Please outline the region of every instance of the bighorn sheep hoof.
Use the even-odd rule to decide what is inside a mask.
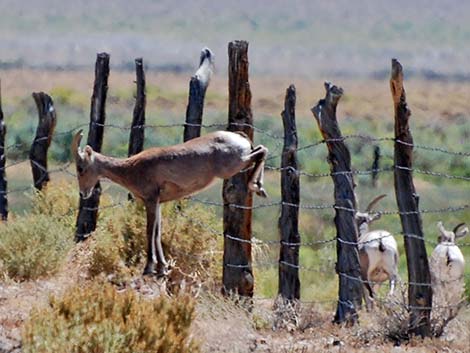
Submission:
[[[155,263],[147,263],[144,269],[143,274],[144,275],[157,275],[157,264]]]
[[[164,265],[158,264],[157,268],[156,277],[159,278],[163,278],[169,275],[171,271],[171,266],[167,265],[168,264]]]
[[[261,197],[266,198],[268,197],[268,195],[265,190],[264,188],[261,188],[257,190],[256,193],[257,195]]]

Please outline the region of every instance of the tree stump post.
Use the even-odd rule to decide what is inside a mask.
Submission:
[[[299,208],[290,206],[291,205],[299,205],[300,201],[300,182],[298,170],[297,151],[298,142],[297,135],[295,117],[296,91],[294,85],[290,85],[286,91],[284,109],[281,115],[283,120],[284,132],[284,142],[281,165],[281,191],[283,204],[281,210],[281,215],[278,222],[278,226],[280,237],[279,280],[278,293],[285,301],[300,300],[299,258],[300,236],[298,230],[298,224]]]
[[[184,128],[184,140],[185,142],[196,137],[200,137],[205,96],[207,88],[209,85],[213,67],[213,55],[209,48],[205,48],[201,51],[199,68],[191,78],[189,85],[188,103],[186,113],[186,120]]]
[[[223,198],[224,202],[223,221],[224,236],[223,275],[223,293],[228,294],[233,293],[249,297],[253,297],[254,280],[252,268],[251,243],[252,227],[252,208],[253,199],[252,192],[248,190],[248,183],[250,170],[241,172],[229,179],[224,180],[223,187]],[[232,41],[228,46],[229,64],[228,68],[229,78],[229,98],[228,131],[242,131],[253,141],[253,120],[251,108],[251,95],[248,72],[248,41]]]
[[[108,86],[109,68],[109,54],[105,53],[98,53],[95,67],[95,79],[93,93],[91,100],[90,122],[87,143],[97,152],[101,152],[104,131],[106,98]],[[91,196],[84,200],[80,195],[79,211],[76,226],[76,241],[82,241],[86,239],[91,232],[95,230],[98,212],[101,189],[99,181],[95,186]]]
[[[414,186],[412,174],[413,140],[409,126],[409,120],[411,113],[407,105],[405,91],[403,85],[403,69],[398,60],[392,59],[390,84],[395,114],[394,175],[395,192],[403,231],[405,235],[404,240],[409,280],[408,295],[410,311],[409,333],[427,337],[431,335],[430,317],[432,304],[432,292],[429,267],[422,227],[422,220],[419,211],[419,199]]]
[[[145,130],[145,121],[146,99],[146,91],[145,87],[146,85],[143,61],[142,57],[135,59],[136,75],[136,91],[135,104],[133,112],[133,116],[130,133],[128,151],[128,157],[132,156],[142,151],[144,146]],[[133,197],[129,192],[128,199],[132,201]]]
[[[6,137],[6,126],[4,120],[4,116],[2,108],[1,82],[1,81],[0,82],[0,218],[2,221],[6,221],[8,217],[8,210],[7,187],[7,182],[5,170],[6,160],[5,135]]]
[[[335,212],[336,210],[335,222],[337,233],[337,259],[336,270],[339,276],[339,296],[336,314],[334,319],[334,323],[345,323],[352,326],[357,320],[356,308],[360,307],[362,299],[363,288],[360,273],[360,268],[357,244],[358,238],[358,232],[355,220],[356,202],[354,191],[355,185],[351,171],[351,162],[350,153],[343,139],[336,117],[336,107],[344,91],[340,88],[327,82],[325,84],[326,94],[325,98],[321,100],[311,109],[316,121],[329,150],[328,158],[334,186]]]
[[[57,119],[53,102],[50,96],[43,92],[32,93],[38,112],[39,121],[35,137],[30,150],[29,157],[31,165],[34,183],[34,185],[37,190],[41,190],[50,180],[47,168],[47,153],[50,146]]]

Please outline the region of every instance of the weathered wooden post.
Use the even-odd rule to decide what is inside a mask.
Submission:
[[[142,151],[144,146],[145,128],[145,119],[146,99],[145,78],[144,67],[142,58],[135,59],[136,75],[136,91],[135,104],[133,112],[133,116],[130,133],[128,151],[128,155],[129,157]],[[132,201],[133,197],[129,192],[128,199]]]
[[[105,118],[105,108],[108,85],[109,67],[109,54],[105,53],[98,53],[95,67],[95,79],[93,93],[91,100],[91,107],[89,131],[88,135],[87,144],[91,146],[94,151],[101,152],[103,138]],[[90,233],[95,230],[99,205],[99,201],[101,192],[101,187],[99,181],[95,186],[92,195],[87,199],[83,199],[80,195],[79,211],[76,226],[77,226],[75,240],[80,241],[85,240]]]
[[[381,155],[380,146],[376,145],[374,148],[373,159],[371,177],[372,185],[374,188],[377,187],[378,175],[379,175],[380,161]]]
[[[253,296],[254,279],[252,269],[251,245],[252,223],[251,225],[253,197],[247,186],[251,170],[239,172],[240,173],[224,181],[223,188],[224,211],[223,216],[224,239],[223,272],[223,292],[227,294],[233,292],[243,296]],[[251,108],[251,95],[248,71],[248,41],[234,41],[229,43],[228,47],[229,63],[228,67],[229,81],[229,97],[228,130],[244,132],[252,141],[253,137],[253,120]]]
[[[2,221],[6,221],[8,216],[8,210],[7,187],[7,183],[5,170],[6,160],[5,138],[6,132],[6,126],[4,122],[4,117],[2,107],[1,82],[0,80],[0,218]]]
[[[37,106],[39,121],[35,137],[30,150],[29,157],[32,169],[34,185],[36,189],[41,190],[47,183],[50,180],[47,168],[47,153],[50,146],[53,134],[56,124],[56,113],[53,102],[50,96],[43,92],[35,92],[32,95]]]
[[[394,104],[395,118],[394,171],[394,179],[396,198],[400,214],[403,231],[405,235],[404,240],[409,280],[408,295],[410,310],[409,332],[424,337],[431,335],[430,317],[432,302],[432,289],[430,285],[430,274],[422,227],[422,222],[419,210],[419,199],[414,186],[412,175],[413,139],[409,127],[409,120],[411,113],[407,105],[405,91],[403,85],[403,69],[398,60],[392,58],[392,65],[390,83],[391,91]]]
[[[135,104],[133,112],[133,117],[131,126],[128,150],[128,155],[129,157],[142,151],[144,146],[145,122],[146,96],[146,85],[143,61],[142,57],[135,59],[136,75],[136,91]]]
[[[299,205],[300,199],[300,182],[298,170],[297,149],[298,144],[295,117],[296,91],[293,84],[286,91],[284,109],[282,115],[284,130],[284,142],[281,165],[281,191],[283,203],[279,220],[278,225],[280,236],[279,281],[278,292],[280,296],[286,300],[300,300],[299,258],[300,236],[298,230],[298,222],[299,208],[290,205]]]
[[[356,308],[360,307],[362,299],[362,283],[360,277],[360,269],[357,245],[358,233],[355,221],[356,200],[354,193],[355,185],[351,171],[351,160],[350,153],[343,139],[336,117],[337,104],[343,93],[341,88],[325,82],[326,96],[313,107],[312,111],[329,151],[328,158],[334,184],[335,212],[336,210],[335,222],[337,234],[337,259],[336,270],[339,276],[339,298],[334,322],[339,323],[354,324],[357,320]]]
[[[213,55],[209,48],[205,48],[201,51],[199,68],[191,78],[189,85],[189,90],[188,103],[186,113],[186,121],[184,129],[184,141],[187,141],[193,138],[200,136],[204,104],[205,95],[207,88],[209,85],[213,69]]]

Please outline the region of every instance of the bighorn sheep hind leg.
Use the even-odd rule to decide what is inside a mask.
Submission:
[[[165,259],[161,239],[161,211],[160,202],[157,201],[155,211],[156,217],[153,231],[155,235],[154,238],[155,242],[156,254],[158,263],[157,266],[157,276],[162,277],[168,275],[169,271],[169,267],[167,262]]]
[[[147,262],[144,271],[144,275],[155,275],[159,277],[168,274],[168,266],[164,256],[161,241],[161,215],[159,198],[157,196],[156,201],[152,200],[145,203],[147,215]]]
[[[268,149],[261,144],[253,149],[251,153],[246,157],[251,163],[255,163],[250,179],[248,183],[248,188],[259,196],[264,197],[268,196],[263,186],[264,174],[264,166],[266,157],[268,153]]]

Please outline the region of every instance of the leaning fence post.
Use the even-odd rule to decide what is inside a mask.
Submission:
[[[103,138],[105,118],[105,108],[108,85],[109,67],[109,54],[105,53],[98,53],[95,66],[95,79],[93,93],[91,100],[91,106],[89,130],[87,142],[96,152],[101,152]],[[76,241],[83,241],[96,227],[96,225],[101,189],[99,181],[95,186],[92,195],[87,199],[83,199],[80,195],[79,211],[76,226],[77,228],[75,237]]]
[[[285,300],[291,300],[300,299],[299,258],[300,236],[298,230],[298,222],[300,195],[300,183],[298,170],[297,153],[297,146],[298,144],[295,117],[296,91],[294,85],[290,85],[286,91],[284,109],[282,115],[284,130],[284,142],[281,165],[281,182],[282,204],[281,214],[278,224],[281,242],[279,264],[279,281],[278,292]]]
[[[401,65],[396,59],[392,59],[392,65],[390,83],[395,113],[394,174],[395,192],[403,230],[405,235],[404,240],[409,279],[408,296],[410,308],[410,317],[409,332],[423,337],[430,336],[431,332],[430,318],[432,302],[432,290],[430,286],[430,274],[423,233],[421,216],[419,212],[419,199],[414,186],[412,174],[413,140],[409,126],[409,120],[411,113],[407,105],[405,91],[403,85],[403,69]]]
[[[135,59],[136,75],[136,91],[135,104],[133,112],[133,116],[130,133],[128,151],[128,155],[129,157],[142,151],[144,146],[145,128],[146,91],[145,88],[145,76],[143,62],[142,58]],[[134,199],[130,193],[128,199]]]
[[[341,88],[326,82],[325,84],[326,94],[325,98],[321,100],[311,110],[329,150],[328,158],[334,184],[335,212],[336,210],[335,222],[337,234],[337,259],[336,270],[339,276],[339,297],[334,322],[341,323],[354,324],[357,320],[356,308],[360,307],[362,299],[362,283],[360,277],[360,269],[357,245],[358,233],[355,221],[356,202],[354,191],[355,186],[351,169],[351,160],[350,153],[343,139],[336,117],[336,107],[343,93]]]
[[[253,197],[248,188],[249,171],[242,171],[231,178],[224,180],[223,189],[224,210],[223,215],[224,240],[223,271],[223,292],[227,294],[233,292],[243,296],[251,297],[253,293],[254,281],[252,269],[251,244],[251,232],[252,205]],[[228,46],[229,64],[228,68],[229,78],[229,94],[228,131],[240,131],[244,133],[252,140],[253,136],[253,120],[251,108],[251,95],[248,71],[248,41],[232,41]]]
[[[7,183],[5,170],[6,158],[5,140],[6,130],[6,126],[4,122],[4,117],[2,107],[1,84],[0,80],[0,218],[2,221],[6,221],[8,216],[8,211],[7,188]]]
[[[47,168],[47,153],[51,143],[52,137],[56,124],[56,112],[51,97],[44,92],[32,93],[32,95],[37,106],[39,121],[34,140],[31,147],[29,155],[35,188],[41,190],[46,185],[49,180],[49,174]]]
[[[200,61],[200,65],[194,76],[192,76],[189,85],[189,90],[188,103],[186,113],[186,122],[184,128],[184,140],[185,142],[193,138],[200,136],[203,112],[205,94],[211,78],[213,67],[213,55],[209,48],[205,48],[201,50]]]

